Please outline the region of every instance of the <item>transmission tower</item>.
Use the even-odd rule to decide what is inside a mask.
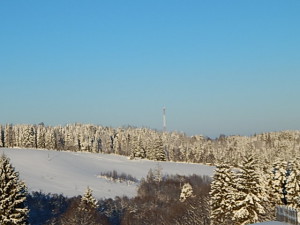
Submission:
[[[166,109],[167,108],[163,107],[163,131],[166,132],[167,131],[166,122]]]

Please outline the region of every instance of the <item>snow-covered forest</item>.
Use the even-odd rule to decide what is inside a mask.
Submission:
[[[71,220],[74,216],[83,217],[83,211],[87,210],[92,213],[88,215],[96,221],[101,220],[108,224],[151,224],[227,224],[242,225],[275,219],[275,206],[282,204],[300,210],[300,166],[299,162],[300,152],[300,131],[287,131],[257,134],[249,137],[241,136],[221,136],[215,139],[199,136],[190,137],[182,133],[174,132],[162,132],[146,128],[137,128],[131,127],[115,128],[81,124],[76,124],[52,127],[41,124],[37,125],[9,125],[1,126],[0,139],[0,147],[36,148],[40,149],[67,150],[74,152],[82,151],[86,152],[124,155],[132,159],[139,158],[160,161],[175,161],[215,165],[216,169],[211,182],[208,177],[184,176],[162,177],[159,170],[149,172],[148,176],[139,183],[136,197],[131,198],[121,197],[114,199],[103,199],[96,203],[92,198],[91,190],[87,190],[85,197],[76,197],[69,199],[65,197],[59,197],[61,206],[55,206],[58,213],[57,215],[48,215],[48,221],[52,224],[75,224],[79,222]],[[31,202],[31,207],[44,199],[44,204],[51,205],[57,196],[45,195],[41,193],[32,193],[28,197]],[[87,198],[92,199],[93,205],[82,210],[82,201]],[[116,172],[114,176],[118,178]]]
[[[36,125],[15,125],[9,124],[0,126],[0,147],[16,147],[79,151],[84,151],[96,153],[103,153],[124,155],[133,158],[145,158],[153,160],[166,161],[176,161],[208,164],[215,165],[222,163],[226,163],[233,166],[237,166],[242,162],[242,158],[245,154],[250,152],[256,155],[261,164],[273,164],[278,158],[288,161],[296,157],[300,156],[300,131],[287,131],[256,134],[252,136],[226,136],[221,134],[219,138],[211,139],[200,135],[192,136],[188,136],[183,133],[177,132],[162,132],[147,128],[141,128],[129,127],[117,128],[98,126],[86,124],[71,124],[64,126],[46,126],[42,124]]]

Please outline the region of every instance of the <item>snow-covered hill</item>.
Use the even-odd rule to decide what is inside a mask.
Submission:
[[[158,162],[147,160],[130,160],[123,156],[77,152],[58,151],[48,150],[22,149],[14,149],[0,148],[0,154],[4,153],[10,158],[13,165],[20,174],[21,179],[25,182],[30,191],[42,191],[46,193],[61,193],[67,196],[83,195],[88,185],[93,191],[93,195],[97,198],[107,198],[124,195],[131,197],[136,194],[137,184],[116,183],[97,176],[102,172],[107,172],[115,170],[119,173],[124,173],[129,174],[138,179],[140,179],[146,176],[150,168],[154,169],[159,165],[162,169],[163,174],[173,174],[188,175],[195,174],[212,176],[214,167],[197,164],[178,163],[170,162]]]

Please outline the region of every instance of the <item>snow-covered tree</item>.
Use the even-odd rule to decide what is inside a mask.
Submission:
[[[13,128],[12,124],[7,124],[5,127],[5,132],[4,141],[5,147],[14,147],[15,143],[14,138]]]
[[[88,187],[86,192],[82,198],[78,199],[74,199],[71,205],[65,213],[60,220],[60,224],[65,225],[97,225],[101,224],[105,225],[109,223],[108,222],[106,218],[101,216],[97,210],[98,206],[96,199],[92,196],[92,190]]]
[[[234,203],[234,191],[235,191],[233,186],[235,182],[234,175],[229,165],[225,164],[220,164],[222,165],[218,165],[215,171],[211,185],[211,189],[210,194],[211,198],[210,202],[211,210],[210,217],[212,225],[225,224],[232,224],[232,207]]]
[[[289,173],[287,178],[286,185],[286,199],[288,206],[300,209],[300,165],[299,161],[300,159],[299,158],[289,163],[289,168],[288,173]]]
[[[2,126],[0,124],[0,147],[1,147],[5,146],[3,144],[4,137],[3,136]]]
[[[32,148],[36,147],[35,140],[36,140],[35,135],[35,131],[33,127],[34,126],[27,125],[29,126],[26,126],[23,132],[23,135],[22,146],[26,148]]]
[[[259,170],[260,181],[262,189],[262,204],[265,209],[265,214],[260,216],[260,220],[263,221],[271,221],[276,219],[275,216],[275,209],[277,204],[274,200],[275,196],[273,188],[273,169],[271,165],[267,164],[263,164],[261,163]]]
[[[235,202],[233,210],[233,220],[236,224],[240,225],[244,225],[259,222],[259,216],[265,213],[264,207],[262,206],[262,202],[263,196],[262,198],[263,191],[261,186],[259,174],[257,171],[258,166],[257,161],[252,154],[246,154],[243,160],[242,165],[240,168],[240,172],[237,179],[236,185]]]
[[[93,197],[92,192],[92,191],[88,186],[87,189],[84,195],[81,199],[81,202],[79,207],[83,210],[85,210],[85,211],[92,208],[92,209],[96,209],[98,206],[97,200]]]
[[[144,148],[142,144],[142,141],[140,137],[136,138],[135,137],[132,145],[132,150],[130,158],[132,159],[137,158],[142,158],[142,159],[146,157],[146,153]]]
[[[274,201],[276,205],[279,205],[286,204],[286,189],[287,169],[287,162],[280,159],[273,164],[273,175],[272,179],[274,196],[273,202]]]
[[[19,175],[11,164],[8,158],[3,154],[0,159],[0,225],[23,225],[27,224],[28,209],[25,205],[27,190],[25,184],[19,180]]]
[[[51,129],[51,128],[46,132],[45,139],[45,145],[46,149],[55,149],[56,145],[55,133],[54,129]]]
[[[162,139],[163,138],[159,137],[157,138],[156,138],[153,144],[151,149],[150,150],[147,154],[147,158],[151,160],[164,161],[166,161],[166,156]]]
[[[182,188],[181,190],[180,199],[178,199],[182,202],[186,201],[187,198],[193,197],[193,190],[192,186],[188,183],[185,183]]]
[[[46,128],[43,126],[39,125],[37,128],[37,148],[42,148],[43,150],[46,146],[46,142],[45,144],[46,141],[45,138],[46,132]]]

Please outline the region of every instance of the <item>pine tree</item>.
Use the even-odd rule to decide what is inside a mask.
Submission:
[[[37,148],[39,148],[44,149],[45,147],[45,138],[46,130],[44,126],[39,125],[37,129]]]
[[[282,160],[277,160],[273,165],[273,172],[272,183],[274,195],[274,201],[276,205],[279,205],[286,204],[286,189],[287,169],[287,162]]]
[[[2,127],[0,124],[0,147],[1,147],[5,146],[3,144],[3,136]]]
[[[139,137],[140,138],[135,138],[133,139],[132,150],[130,158],[132,159],[136,158],[140,158],[142,159],[146,157],[146,153],[144,148],[143,147],[141,138]]]
[[[4,135],[5,133],[4,139],[4,143],[5,147],[14,147],[15,142],[14,139],[13,128],[11,124],[7,124],[5,127],[5,130]]]
[[[55,134],[54,130],[50,128],[51,129],[47,130],[47,132],[45,136],[45,145],[46,149],[55,149],[56,147],[56,143]]]
[[[60,224],[63,225],[97,225],[101,224],[105,225],[108,224],[107,218],[101,215],[100,214],[97,210],[98,206],[96,199],[92,196],[92,190],[88,187],[86,192],[82,198],[78,199],[74,199],[71,205],[65,213],[60,220]]]
[[[98,204],[96,199],[94,198],[92,194],[92,191],[88,186],[87,189],[84,195],[81,199],[80,208],[83,210],[94,209],[98,208]]]
[[[23,133],[23,135],[22,146],[26,148],[31,148],[36,147],[35,140],[35,132],[33,127],[29,125],[27,125],[24,130]]]
[[[211,190],[210,194],[211,198],[210,203],[211,208],[211,212],[210,217],[212,225],[225,224],[232,224],[232,208],[234,200],[234,189],[233,184],[235,183],[234,179],[234,175],[230,167],[226,164],[221,164],[223,165],[218,165],[215,171],[211,185]]]
[[[182,202],[186,201],[187,198],[193,197],[193,190],[192,186],[188,183],[185,183],[182,188],[181,190],[180,199],[179,198],[180,202]]]
[[[148,157],[147,158],[151,160],[164,161],[166,161],[166,156],[162,139],[163,138],[160,137],[156,138],[153,144],[152,148]]]
[[[286,183],[286,199],[288,206],[300,209],[300,166],[299,159],[297,159],[289,163],[289,172],[288,177]]]
[[[262,193],[263,193],[258,172],[257,171],[258,166],[257,162],[252,154],[248,154],[243,158],[243,163],[241,167],[241,171],[237,179],[237,185],[236,187],[237,191],[235,197],[235,201],[233,215],[233,219],[237,225],[242,225],[254,223],[259,222],[259,216],[265,213],[264,207],[262,205],[262,198],[263,200]]]
[[[273,188],[273,179],[272,181],[273,175],[273,170],[271,166],[272,165],[261,163],[260,174],[260,183],[262,184],[262,188],[263,194],[262,193],[263,200],[262,204],[265,209],[265,214],[260,216],[260,220],[263,221],[271,221],[276,220],[275,215],[275,211],[277,203],[274,201],[275,197],[274,191]]]
[[[3,154],[0,159],[0,225],[23,225],[27,224],[27,216],[29,209],[25,206],[26,196],[27,192],[25,184],[19,180],[19,174],[15,170],[10,163],[9,159]]]

